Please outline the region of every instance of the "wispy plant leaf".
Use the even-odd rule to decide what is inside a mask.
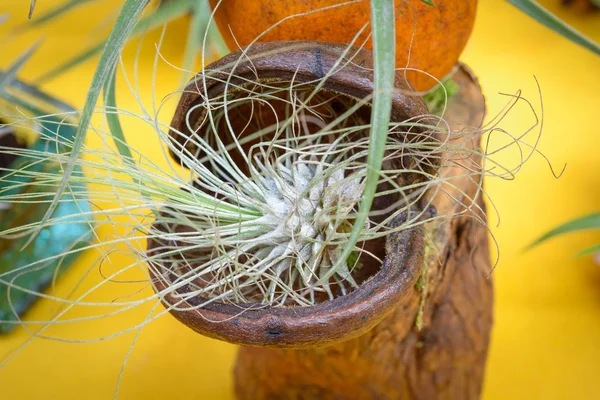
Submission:
[[[166,6],[159,7],[156,11],[146,17],[142,18],[132,30],[129,38],[133,38],[141,34],[162,26],[169,21],[184,15],[190,11],[196,0],[180,0],[173,1]],[[54,78],[64,73],[70,69],[84,62],[99,53],[104,48],[106,41],[101,42],[91,46],[79,54],[56,67],[46,72],[35,80],[36,85]]]
[[[32,16],[36,5],[36,1],[38,0],[31,0],[30,7],[28,15],[28,17],[30,20]]]
[[[15,62],[6,70],[0,75],[0,93],[4,91],[7,86],[11,84],[11,82],[15,80],[17,74],[39,46],[40,42],[38,41],[19,56]]]
[[[26,28],[37,26],[44,24],[53,20],[61,16],[86,3],[87,3],[99,0],[70,0],[41,15],[30,22],[29,22],[18,27],[16,31],[20,31]]]
[[[15,79],[10,82],[10,88],[3,92],[0,92],[0,98],[4,99],[8,104],[23,108],[37,115],[47,115],[55,113],[65,113],[70,114],[74,117],[75,109],[71,106],[58,99],[47,94],[41,91],[35,87]],[[0,70],[0,81],[4,73]]]
[[[55,68],[48,71],[34,80],[34,83],[37,85],[61,75],[70,69],[84,62],[100,52],[101,52],[105,45],[105,41],[84,51],[80,54]]]
[[[508,0],[509,3],[515,6],[542,24],[558,33],[577,44],[593,52],[598,55],[600,55],[600,46],[574,29],[551,13],[535,1],[531,0]]]
[[[589,248],[584,250],[577,253],[576,253],[575,257],[582,257],[596,253],[599,253],[600,251],[600,243]]]
[[[349,239],[336,265],[320,279],[320,283],[324,282],[332,276],[346,259],[350,256],[359,238],[371,208],[379,179],[388,131],[392,105],[392,95],[394,86],[395,70],[395,13],[393,0],[371,0],[371,19],[373,43],[374,71],[374,94],[371,118],[370,143],[368,157],[368,167],[362,199]]]
[[[188,71],[192,69],[201,48],[203,35],[205,31],[209,21],[208,17],[210,14],[206,3],[197,2],[194,6],[191,23],[189,28],[185,52],[184,55],[183,70]],[[183,73],[181,85],[185,84],[186,74]]]
[[[578,218],[563,224],[551,230],[539,238],[526,248],[528,249],[532,248],[546,241],[559,235],[582,230],[600,229],[600,213],[596,213]]]
[[[86,217],[79,214],[85,211],[90,212],[90,204],[82,195],[87,190],[85,185],[71,181],[69,192],[64,195],[53,217],[72,216],[68,223],[54,225],[46,228],[47,234],[39,237],[28,248],[22,248],[26,238],[0,237],[0,333],[8,332],[17,327],[18,315],[23,314],[38,297],[30,291],[41,291],[68,268],[82,254],[76,249],[83,249],[89,242],[92,237],[92,227]],[[48,195],[44,184],[37,183],[34,177],[38,175],[53,174],[60,174],[60,165],[50,160],[34,163],[29,163],[27,157],[19,156],[6,167],[19,169],[20,173],[26,173],[30,175],[20,177],[21,185],[16,188],[12,187],[11,180],[0,179],[0,189],[3,195],[14,192],[24,199],[34,194],[41,197]],[[71,138],[75,130],[73,126],[64,125],[62,117],[37,115],[46,136],[61,137],[55,141],[41,139],[31,146],[31,152],[60,152]],[[35,224],[44,213],[46,206],[46,202],[29,203],[25,200],[21,203],[14,204],[8,209],[0,211],[0,232],[23,224]],[[11,290],[7,283],[18,285],[25,290]],[[76,166],[76,172],[81,175],[81,166]],[[44,257],[54,257],[54,259],[43,261]],[[33,264],[37,268],[24,268]],[[4,178],[4,173],[0,173],[0,177]]]
[[[107,81],[104,88],[105,98],[105,105],[107,109],[106,117],[109,128],[115,142],[117,149],[122,157],[124,162],[131,162],[132,156],[130,149],[126,144],[126,140],[119,119],[117,112],[116,97],[115,89],[116,83],[116,69],[112,74],[112,78]]]
[[[8,19],[9,18],[9,14],[0,14],[0,25],[4,24]]]
[[[102,89],[113,71],[120,52],[136,24],[137,19],[150,0],[126,0],[124,5],[110,34],[96,69],[86,100],[75,136],[69,159],[60,185],[40,224],[33,232],[26,246],[35,238],[45,223],[54,212],[66,188],[82,148],[91,119]]]
[[[435,5],[433,1],[431,0],[422,0],[422,2],[428,5],[436,7],[435,6]]]
[[[152,29],[163,26],[163,25],[171,20],[179,17],[191,12],[196,3],[204,1],[202,0],[173,0],[166,4],[165,4],[158,8],[150,15],[140,20],[133,30],[132,34],[135,35],[140,34]]]

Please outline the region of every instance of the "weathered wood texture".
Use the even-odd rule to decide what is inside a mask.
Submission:
[[[415,286],[410,294],[399,302],[395,311],[374,328],[360,337],[327,347],[297,350],[244,347],[240,349],[235,372],[237,397],[242,400],[293,399],[450,399],[454,400],[479,398],[482,385],[492,319],[493,294],[488,249],[487,229],[473,217],[474,213],[485,219],[479,184],[458,175],[464,174],[464,165],[480,165],[481,160],[474,154],[469,161],[463,161],[441,171],[446,176],[455,176],[454,187],[431,193],[439,216],[464,212],[430,227],[430,251],[425,250],[425,262],[428,269],[421,330],[416,322],[424,289]],[[455,129],[480,127],[485,111],[484,100],[477,82],[466,68],[461,66],[454,77],[461,87],[460,93],[453,99],[445,117]],[[458,134],[455,138],[476,149],[479,145],[479,136]]]

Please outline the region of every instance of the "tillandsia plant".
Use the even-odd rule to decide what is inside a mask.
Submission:
[[[341,46],[339,59],[323,64],[325,76],[307,82],[293,76],[278,80],[257,80],[225,70],[205,70],[184,90],[188,98],[205,98],[198,103],[192,102],[172,127],[150,113],[141,115],[106,106],[97,110],[102,114],[142,119],[178,163],[165,167],[125,144],[133,156],[125,160],[116,145],[110,143],[111,135],[97,126],[91,131],[101,139],[101,149],[83,146],[65,191],[86,183],[87,189],[74,195],[79,199],[89,199],[94,208],[77,214],[81,218],[98,220],[93,232],[98,241],[76,252],[95,250],[100,255],[89,271],[100,270],[104,279],[71,297],[36,293],[65,306],[51,321],[20,321],[27,326],[42,325],[37,337],[44,337],[44,330],[53,324],[82,322],[68,317],[68,310],[99,303],[88,299],[96,291],[134,272],[139,283],[131,287],[132,295],[151,284],[160,289],[155,295],[139,291],[137,299],[124,298],[100,303],[114,310],[87,318],[107,318],[143,304],[165,302],[170,311],[197,310],[217,301],[238,305],[250,303],[255,307],[302,307],[336,298],[352,291],[378,269],[382,261],[381,246],[373,250],[367,243],[427,222],[453,218],[477,207],[466,193],[456,201],[463,205],[453,214],[436,214],[427,207],[425,192],[453,192],[453,181],[438,172],[461,164],[467,167],[458,177],[473,178],[488,174],[510,178],[517,169],[500,172],[498,166],[491,165],[483,171],[469,167],[468,154],[487,155],[468,145],[482,130],[451,132],[443,120],[428,113],[421,103],[413,101],[413,116],[395,116],[384,144],[384,170],[378,175],[375,201],[350,257],[339,259],[356,218],[366,178],[370,125],[370,96],[352,98],[327,88],[339,73],[363,60],[355,48]],[[71,154],[68,148],[55,152],[22,151],[21,157],[32,160],[43,159],[60,167],[55,172],[44,175],[44,185],[52,194],[58,190]],[[256,51],[234,55],[225,64],[259,68],[260,57],[272,56],[274,52],[257,45]],[[64,220],[53,217],[44,222],[17,227],[10,233],[26,235],[40,227],[62,226]],[[278,46],[276,53],[293,50],[314,57],[315,44]],[[226,86],[228,91],[205,97],[195,87]],[[2,202],[9,204],[24,201],[19,196],[2,195]],[[118,333],[142,327],[157,316],[153,316]],[[127,253],[130,261],[116,265],[114,257]],[[156,244],[148,253],[143,249],[146,239]],[[322,49],[321,60],[332,60]],[[149,265],[150,276],[139,274]],[[28,174],[16,168],[12,174]],[[193,305],[193,298],[206,299]],[[25,289],[12,284],[15,291]],[[44,197],[46,206],[53,200]]]

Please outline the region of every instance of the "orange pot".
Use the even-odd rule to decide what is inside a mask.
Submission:
[[[349,43],[366,23],[370,22],[370,0],[358,1],[348,4],[348,0],[222,0],[215,14],[216,21],[228,45],[232,50],[248,45],[269,28],[275,27],[257,40],[261,41],[299,40]],[[396,66],[400,68],[409,67],[424,71],[440,79],[450,72],[457,61],[467,42],[473,27],[477,0],[434,0],[435,6],[426,5],[422,0],[396,0]],[[435,80],[422,73],[416,72],[408,72],[408,79],[417,90],[427,90],[436,84]],[[361,46],[370,31],[369,26],[355,44]],[[220,0],[209,0],[213,8],[218,4]],[[364,47],[372,48],[369,40]],[[338,5],[336,7],[323,10],[324,8]]]

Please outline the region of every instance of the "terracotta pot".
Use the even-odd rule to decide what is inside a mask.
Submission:
[[[202,306],[208,300],[198,297],[187,300],[188,309],[183,311],[171,309],[171,313],[184,324],[204,335],[243,345],[280,347],[301,347],[331,344],[358,336],[366,332],[388,315],[413,287],[420,272],[423,246],[423,229],[413,229],[394,235],[390,235],[387,239],[371,245],[384,261],[383,265],[373,265],[372,260],[367,269],[374,270],[373,275],[365,278],[359,288],[346,295],[308,307],[269,307],[259,304],[228,304],[215,302]],[[286,82],[292,79],[298,83],[317,84],[333,68],[347,48],[343,45],[308,42],[279,42],[254,45],[240,60],[241,52],[233,53],[206,68],[206,75],[211,77],[204,87],[202,78],[190,83],[181,99],[172,122],[171,138],[192,152],[197,151],[187,139],[195,134],[189,130],[187,121],[194,123],[203,118],[203,107],[193,108],[203,101],[204,96],[214,98],[222,95],[226,87],[225,81],[232,75],[230,84],[240,85],[244,82]],[[372,56],[367,50],[351,49],[352,63],[346,63],[328,78],[320,89],[322,93],[340,94],[359,101],[371,95],[373,91]],[[422,99],[397,91],[393,97],[392,121],[403,121],[411,117],[428,114]],[[152,279],[155,283],[155,289],[162,291],[169,287],[169,276],[155,276],[154,270],[169,270],[168,264],[151,269]],[[173,294],[166,295],[163,302],[169,307],[177,304],[189,289],[185,286]],[[152,239],[147,246],[151,255],[162,243]],[[395,86],[400,89],[409,88],[402,77],[398,76]],[[365,114],[370,115],[369,106],[364,106]]]

